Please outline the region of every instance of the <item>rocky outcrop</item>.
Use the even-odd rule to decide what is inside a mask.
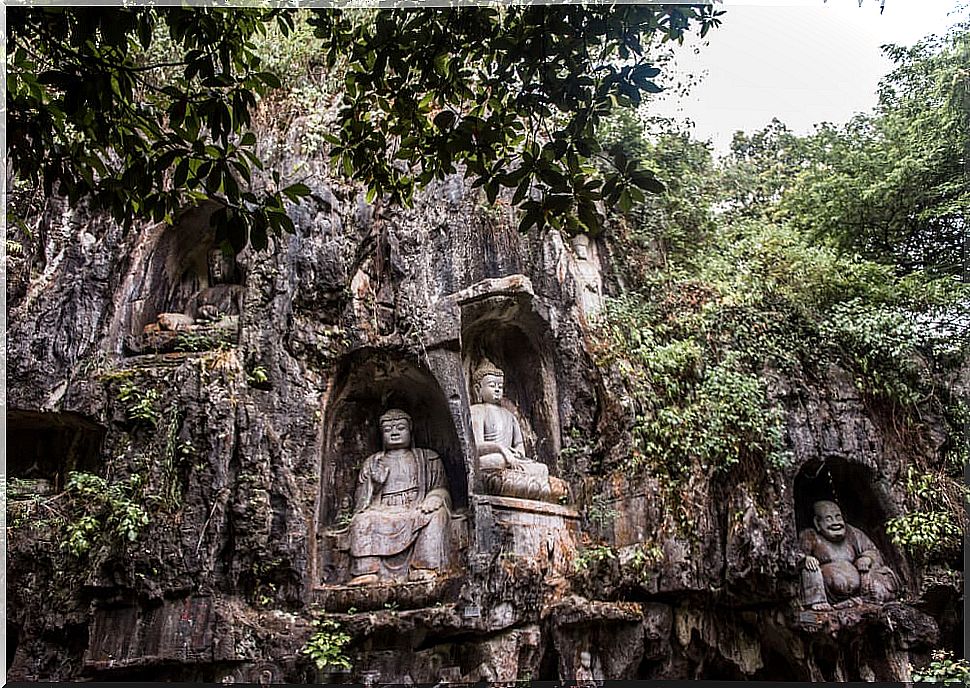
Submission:
[[[939,420],[926,416],[923,432],[903,437],[856,390],[844,369],[783,376],[767,370],[773,396],[788,410],[788,437],[795,461],[784,471],[742,464],[726,476],[695,471],[677,487],[653,475],[624,473],[612,460],[630,451],[621,386],[589,356],[586,289],[591,270],[557,234],[519,236],[507,205],[487,206],[457,178],[428,190],[408,212],[368,207],[358,190],[320,177],[313,187],[319,201],[291,210],[297,230],[266,253],[237,255],[245,290],[238,332],[227,340],[175,334],[171,353],[132,355],[125,341],[186,292],[189,257],[212,246],[204,208],[185,215],[177,227],[148,227],[129,233],[80,209],[53,212],[43,269],[11,298],[8,316],[8,431],[20,432],[23,452],[35,451],[41,437],[61,432],[46,466],[56,493],[13,500],[8,505],[8,632],[14,640],[9,677],[14,680],[129,679],[266,682],[335,680],[413,682],[575,678],[703,678],[799,680],[907,680],[910,665],[959,628],[962,577],[926,586],[927,571],[888,541],[883,523],[901,510],[905,466],[933,462],[944,438]],[[335,533],[347,515],[360,462],[379,448],[374,420],[395,403],[409,408],[419,444],[440,453],[449,482],[461,565],[433,582],[347,589]],[[799,610],[797,534],[819,480],[832,480],[852,522],[867,530],[905,581],[906,594],[898,602],[829,613]],[[507,394],[520,410],[528,451],[571,485],[566,504],[523,505],[482,491],[470,425],[468,379],[472,366],[486,354],[505,371]],[[108,488],[100,496],[62,491],[70,469],[99,474]],[[304,647],[328,644],[353,667],[314,665]],[[98,441],[73,447],[67,428],[89,428]]]

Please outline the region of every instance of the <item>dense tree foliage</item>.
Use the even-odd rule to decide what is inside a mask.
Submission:
[[[712,7],[623,5],[616,7],[561,6],[483,7],[380,12],[373,22],[348,23],[332,14],[318,14],[313,21],[322,35],[330,37],[330,64],[348,54],[352,67],[346,75],[344,105],[339,115],[340,132],[330,139],[348,174],[368,180],[372,195],[388,192],[391,201],[408,201],[415,186],[453,174],[461,163],[493,202],[502,187],[514,188],[512,201],[525,211],[519,229],[551,225],[571,233],[599,231],[603,221],[596,202],[628,208],[643,197],[641,190],[661,191],[652,174],[619,151],[608,157],[609,169],[590,165],[603,153],[597,134],[598,124],[615,109],[640,105],[644,94],[661,90],[653,80],[659,72],[647,48],[654,34],[677,40],[696,21],[702,34],[718,22]]]
[[[278,10],[235,10],[160,8],[119,9],[50,7],[9,8],[7,108],[9,166],[15,176],[13,212],[28,212],[23,195],[32,190],[65,195],[72,203],[89,196],[97,207],[110,210],[116,218],[130,223],[136,217],[168,221],[188,203],[214,199],[222,206],[216,217],[222,233],[238,250],[250,235],[255,245],[265,244],[267,232],[293,228],[284,208],[284,196],[294,200],[307,191],[300,185],[261,191],[259,197],[246,187],[259,161],[252,152],[257,138],[248,129],[257,98],[280,83],[276,76],[263,70],[251,40],[273,21],[288,29],[292,24],[288,13]],[[172,49],[158,49],[163,42]]]
[[[743,218],[770,218],[778,215],[777,203],[783,192],[791,186],[797,174],[807,162],[804,152],[805,147],[804,140],[790,131],[787,126],[776,118],[762,130],[749,134],[740,131],[736,132],[731,144],[730,155],[721,168],[721,175],[718,181],[719,192],[726,204],[725,215],[728,219]]]
[[[932,465],[913,465],[905,477],[906,509],[887,523],[889,537],[919,560],[960,565],[961,538],[968,525],[963,470],[970,458],[970,403],[951,383],[970,356],[970,287],[959,279],[967,237],[968,139],[964,98],[970,69],[966,49],[966,27],[957,27],[944,39],[927,39],[911,49],[890,49],[898,66],[882,83],[878,109],[841,127],[822,125],[811,135],[799,137],[777,120],[758,133],[736,134],[730,155],[717,162],[708,148],[677,127],[623,116],[612,118],[602,132],[605,147],[620,147],[655,172],[668,190],[615,215],[616,240],[623,246],[621,265],[628,291],[610,301],[597,326],[595,353],[600,366],[614,371],[630,395],[630,429],[636,448],[625,468],[663,477],[675,504],[680,490],[703,474],[753,475],[786,462],[784,387],[828,380],[832,370],[843,371],[858,389],[871,412],[918,456],[926,445],[926,419],[940,419],[949,436]]]
[[[714,226],[713,206],[720,195],[715,179],[715,165],[709,145],[693,139],[688,128],[669,119],[652,117],[645,112],[634,113],[623,111],[608,119],[601,128],[600,137],[605,151],[621,154],[650,170],[665,187],[664,193],[648,196],[628,209],[616,207],[622,214],[615,217],[627,230],[617,234],[632,247],[639,243],[649,245],[652,250],[645,252],[633,251],[626,262],[629,268],[648,267],[655,258],[665,265],[668,259],[683,255],[709,235]]]
[[[648,47],[653,40],[678,40],[696,26],[702,34],[720,21],[710,5],[626,5],[390,10],[348,13],[327,9],[314,10],[311,23],[323,44],[328,68],[344,76],[344,103],[331,144],[343,171],[369,187],[370,197],[408,203],[416,187],[464,168],[493,200],[501,187],[514,188],[514,202],[524,210],[522,229],[552,225],[574,232],[600,230],[602,220],[596,202],[627,206],[662,187],[651,174],[618,154],[605,173],[591,163],[602,153],[595,136],[598,123],[614,109],[637,106],[645,94],[658,91]],[[254,41],[274,22],[286,33],[294,28],[293,11],[281,9],[19,7],[8,10],[8,111],[10,168],[21,185],[64,194],[73,201],[87,195],[125,221],[138,216],[169,220],[185,204],[208,198],[221,206],[214,219],[223,235],[237,250],[248,242],[264,247],[268,234],[292,229],[283,204],[310,193],[302,183],[287,184],[276,174],[270,189],[250,189],[251,174],[262,163],[254,154],[251,115],[259,97],[280,84],[279,77],[265,70]]]
[[[889,46],[885,50],[897,66],[880,84],[878,105],[873,113],[856,115],[846,126],[820,125],[812,136],[795,136],[777,121],[755,135],[738,134],[732,144],[732,164],[726,168],[724,183],[733,212],[742,216],[783,218],[849,252],[896,265],[901,272],[924,269],[940,273],[960,274],[970,258],[970,228],[966,222],[970,214],[970,23],[956,25],[945,37],[930,37],[909,48]]]

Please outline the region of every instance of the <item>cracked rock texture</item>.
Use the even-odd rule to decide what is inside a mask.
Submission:
[[[788,440],[796,461],[787,469],[770,472],[742,465],[726,476],[692,475],[674,503],[657,477],[628,475],[615,467],[631,446],[621,384],[591,358],[574,253],[558,234],[520,236],[508,205],[489,207],[457,178],[427,190],[408,211],[367,206],[358,189],[319,176],[313,186],[320,200],[291,210],[297,230],[266,253],[238,255],[246,297],[238,335],[233,343],[186,342],[191,351],[127,356],[124,342],[139,326],[134,315],[178,292],[192,253],[211,244],[204,208],[187,213],[176,228],[157,226],[129,232],[89,213],[50,202],[43,238],[26,268],[8,275],[8,466],[11,477],[50,479],[49,493],[8,502],[8,639],[10,680],[110,679],[248,682],[419,682],[574,678],[647,679],[901,680],[936,647],[957,644],[962,633],[962,577],[933,573],[891,545],[882,524],[902,510],[905,468],[933,463],[945,439],[939,419],[927,414],[919,437],[904,437],[860,396],[847,372],[835,367],[804,377],[769,375],[771,394],[788,410]],[[376,417],[394,400],[415,410],[417,440],[443,455],[455,508],[461,567],[433,585],[348,591],[337,585],[344,569],[331,543],[361,460],[377,448]],[[824,464],[856,510],[847,519],[870,533],[905,581],[902,601],[818,615],[797,608],[799,500]],[[522,529],[481,492],[471,445],[467,375],[484,355],[505,367],[510,396],[522,412],[530,452],[571,484],[572,503]],[[86,507],[63,490],[68,470],[94,472],[116,487],[111,505],[94,509],[102,524],[82,554],[69,552],[67,533]],[[319,619],[330,619],[351,637],[341,650],[353,667],[317,667],[303,651]],[[111,533],[113,513],[126,499],[143,505],[149,518],[132,539]],[[609,291],[618,255],[601,239],[596,259]],[[581,567],[574,561],[595,544],[612,553]],[[610,508],[611,519],[589,518],[594,499]],[[575,437],[598,438],[581,447]]]

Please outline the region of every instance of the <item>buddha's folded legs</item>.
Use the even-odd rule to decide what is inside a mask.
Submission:
[[[820,609],[829,606],[826,594],[824,581],[821,570],[811,571],[807,569],[803,569],[801,573],[802,597],[802,602],[805,607],[809,607],[815,609]]]
[[[355,577],[370,574],[377,574],[380,568],[380,558],[373,556],[368,556],[364,557],[355,557],[351,559],[351,576]]]
[[[866,598],[878,603],[883,603],[895,599],[898,588],[898,580],[894,572],[886,566],[875,568],[864,577],[863,592]]]
[[[441,508],[429,515],[428,523],[421,530],[414,544],[410,564],[411,569],[421,569],[439,571],[447,569],[450,563],[449,556],[451,549],[450,512],[445,508]]]
[[[486,491],[491,494],[537,500],[547,500],[551,495],[548,476],[537,473],[507,469],[484,471],[483,476]]]

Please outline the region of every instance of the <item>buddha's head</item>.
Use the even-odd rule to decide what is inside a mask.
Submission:
[[[385,450],[407,448],[411,447],[412,420],[410,415],[399,409],[391,409],[380,417],[379,424],[381,431],[383,445]]]
[[[836,503],[824,500],[815,502],[813,506],[814,516],[814,524],[817,531],[826,539],[832,542],[839,542],[845,538],[846,528],[844,520],[840,508]]]
[[[207,255],[207,262],[209,285],[223,284],[231,282],[234,277],[234,268],[235,262],[234,258],[228,256],[219,248],[212,248]]]
[[[476,370],[473,376],[473,382],[474,390],[480,403],[499,404],[504,394],[504,373],[493,364],[486,359]]]

